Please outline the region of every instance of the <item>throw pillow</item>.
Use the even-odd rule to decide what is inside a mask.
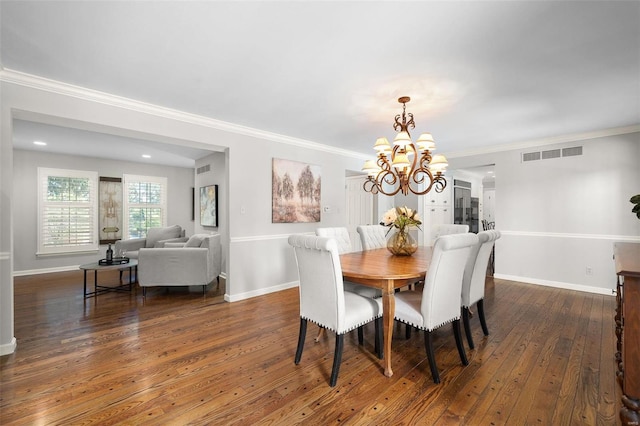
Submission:
[[[188,241],[186,242],[185,247],[201,247],[202,243],[208,236],[207,234],[194,234],[194,235],[190,237]]]
[[[148,248],[152,248],[155,247],[157,242],[163,240],[180,237],[182,232],[182,228],[178,225],[168,227],[160,228],[150,228],[147,233],[146,242],[145,246]]]

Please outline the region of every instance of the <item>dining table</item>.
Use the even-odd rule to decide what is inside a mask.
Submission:
[[[409,256],[394,255],[385,248],[374,249],[347,253],[340,255],[342,274],[344,280],[380,289],[382,293],[383,319],[383,340],[384,374],[388,377],[394,375],[391,366],[391,348],[395,311],[395,290],[424,280],[432,257],[432,247],[426,247],[420,246],[414,254]]]

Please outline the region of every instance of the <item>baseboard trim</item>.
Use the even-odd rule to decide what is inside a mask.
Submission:
[[[615,295],[615,289],[603,287],[596,287],[560,282],[543,280],[526,277],[515,276],[495,273],[494,276],[495,278],[543,286],[592,293],[613,296]]]
[[[231,295],[225,294],[225,301],[230,302],[235,302],[280,291],[299,286],[299,281],[295,281],[266,288],[256,290],[235,295]]]
[[[17,345],[17,341],[15,337],[14,336],[10,342],[11,343],[0,345],[0,356],[8,355],[14,353],[16,349]]]
[[[51,273],[59,272],[63,272],[74,271],[79,270],[79,265],[72,265],[68,266],[65,266],[49,268],[35,269],[30,270],[14,271],[13,274],[14,277],[19,276],[35,275]]]

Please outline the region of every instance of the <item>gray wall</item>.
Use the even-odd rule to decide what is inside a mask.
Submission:
[[[194,233],[206,233],[217,232],[221,234],[221,239],[223,246],[222,275],[226,277],[226,262],[228,250],[229,232],[227,207],[228,203],[227,165],[226,160],[227,154],[223,152],[214,152],[214,153],[196,161],[195,169],[208,165],[211,169],[200,174],[195,173],[195,187],[194,208],[195,214]],[[199,192],[200,188],[209,185],[218,185],[218,227],[203,227],[200,223],[200,213]]]
[[[521,153],[537,150],[530,148],[448,159],[452,168],[465,168],[486,164],[495,164],[495,223],[504,236],[496,243],[496,277],[544,285],[611,294],[615,284],[612,250],[614,241],[640,241],[640,222],[631,211],[630,197],[640,192],[640,133],[625,134],[580,140],[536,148],[540,150],[579,146],[583,146],[583,155],[521,163]]]
[[[14,235],[14,273],[19,274],[45,272],[49,270],[64,269],[103,258],[107,246],[101,246],[99,252],[85,254],[36,256],[37,246],[37,167],[45,167],[93,171],[97,171],[99,176],[112,177],[120,177],[124,174],[131,174],[166,177],[168,182],[168,210],[167,221],[168,225],[177,224],[185,228],[187,236],[193,233],[194,223],[191,219],[191,189],[194,185],[194,169],[152,165],[123,161],[106,160],[87,157],[53,154],[35,151],[13,150],[14,167],[13,172],[14,195],[13,199]]]

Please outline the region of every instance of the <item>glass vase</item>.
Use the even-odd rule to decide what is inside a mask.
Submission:
[[[409,256],[416,252],[418,247],[418,243],[410,234],[407,230],[403,229],[399,229],[387,240],[387,248],[392,254],[402,256]]]

